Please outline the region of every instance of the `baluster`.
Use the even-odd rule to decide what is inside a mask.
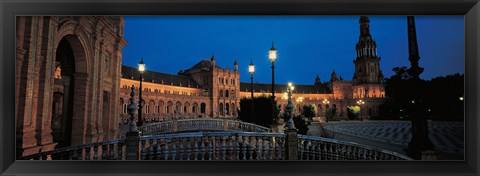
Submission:
[[[274,140],[273,140],[274,138],[273,137],[269,137],[270,140],[266,142],[268,142],[268,150],[269,156],[268,160],[273,160],[273,155],[274,153],[273,148],[273,144]]]
[[[108,159],[107,154],[107,146],[108,145],[104,144],[102,146],[102,160],[107,160]]]
[[[203,137],[199,137],[202,139],[201,142],[201,147],[200,152],[201,150],[200,154],[201,152],[201,160],[204,160],[205,158],[205,143],[204,145],[205,141],[203,139],[205,138]],[[208,137],[206,137],[207,139],[208,142]]]
[[[183,139],[185,138],[179,138],[179,160],[183,160],[184,152],[184,148],[183,141],[184,143]]]
[[[161,160],[161,155],[162,157],[161,152],[162,154],[161,145],[161,139],[159,138],[157,139],[156,154],[156,158],[157,160]]]
[[[247,147],[246,138],[247,138],[246,136],[242,136],[242,153],[243,155],[242,160],[246,160],[247,152]]]
[[[146,146],[146,142],[147,141],[143,140],[141,142],[141,160],[145,160],[146,158],[146,151],[145,150]]]
[[[253,137],[251,136],[247,137],[249,138],[249,146],[248,144],[249,148],[249,152],[250,156],[249,155],[249,160],[253,160],[254,145],[253,144]]]
[[[340,160],[341,159],[342,151],[341,152],[342,148],[339,144],[335,144],[335,150],[334,151],[336,152],[335,156],[335,160]]]
[[[321,160],[320,152],[321,150],[321,146],[319,141],[315,141],[316,145],[315,150],[315,160]]]
[[[176,138],[172,138],[172,147],[170,152],[172,157],[172,160],[176,160],[177,148],[176,146],[177,144]]]
[[[353,158],[351,158],[353,150],[353,146],[347,146],[346,154],[345,158],[346,160],[350,160]]]
[[[235,158],[237,161],[241,159],[239,158],[241,150],[240,145],[240,138],[241,138],[237,133],[235,136]]]
[[[93,160],[98,160],[98,146],[93,146]]]
[[[123,152],[122,154],[123,148],[123,143],[119,143],[117,147],[118,151],[118,160],[122,160],[123,158]]]
[[[305,144],[307,145],[306,148],[306,157],[305,155],[306,160],[311,160],[311,157],[310,159],[312,152],[313,154],[313,141],[311,140],[307,140],[309,141]]]
[[[280,153],[280,147],[279,149],[280,138],[276,138],[275,136],[274,140],[275,138],[275,160],[279,160],[280,158],[279,159]]]
[[[222,154],[222,160],[226,160],[226,149],[227,151],[226,142],[226,136],[221,136],[220,138],[222,142],[221,148]]]
[[[220,147],[219,146],[220,140],[218,136],[216,136],[214,137],[215,141],[214,143],[215,145],[215,160],[219,160],[220,151]],[[218,121],[217,122],[218,124]]]
[[[90,160],[90,146],[89,146],[85,148],[85,160]]]
[[[77,150],[77,160],[82,160],[82,155],[83,157],[82,151],[84,151],[80,148],[78,149]]]
[[[298,147],[299,151],[298,158],[299,160],[303,160],[304,146],[305,145],[304,142],[306,141],[300,141],[299,139]]]
[[[370,150],[364,148],[365,152],[365,156],[366,160],[371,160]]]
[[[166,138],[164,140],[164,147],[163,152],[164,156],[164,160],[168,160],[169,158],[169,152],[170,154],[169,149],[169,140],[170,139]]]
[[[73,160],[73,158],[74,150],[69,150],[68,153],[68,160]]]
[[[213,146],[212,144],[213,140],[210,140],[214,138],[210,136],[209,136],[207,137],[208,145],[207,149],[208,151],[208,160],[212,160]]]
[[[190,160],[191,156],[191,143],[190,145],[191,141],[191,137],[187,137],[186,140],[187,138],[187,149],[186,147],[187,158],[185,159]]]
[[[265,160],[267,159],[267,153],[268,155],[267,151],[267,147],[266,138],[264,135],[262,138],[261,136],[262,142],[262,159]]]
[[[328,148],[329,146],[328,152],[328,156],[329,160],[334,160],[335,155],[334,148],[334,144],[332,143],[328,143]]]
[[[261,148],[260,143],[261,145],[260,141],[259,143],[260,137],[256,136],[254,137],[255,139],[256,147],[255,149],[256,155],[255,159],[258,160],[260,160],[262,153],[261,155],[261,150],[260,146]]]
[[[194,153],[194,160],[197,160],[198,156],[199,148],[198,144],[199,140],[199,138],[195,137],[194,138],[194,142],[193,140],[194,144],[194,151],[193,149]],[[199,142],[202,142],[203,145],[203,142],[201,141]],[[200,139],[201,140],[201,137]]]
[[[284,148],[285,144],[285,138],[280,138],[280,142],[279,140],[280,144],[281,152],[281,159],[284,160],[285,160],[285,146]]]
[[[310,158],[311,160],[315,160],[315,153],[316,143],[314,141],[310,141],[310,145],[311,143],[310,148],[309,154],[310,152]]]
[[[228,152],[229,160],[233,160],[234,159],[233,152],[233,144],[232,137],[230,134],[228,137],[229,144],[228,145]]]
[[[109,144],[109,148],[108,146],[109,150],[108,160],[109,159],[110,160],[114,160],[115,159],[114,152],[114,144]]]
[[[150,159],[148,160],[153,160],[154,156],[154,148],[153,139],[150,139],[149,142],[149,146],[150,144],[149,149],[149,155],[148,153],[149,157],[148,158]]]

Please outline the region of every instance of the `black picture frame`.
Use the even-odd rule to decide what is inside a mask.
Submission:
[[[323,0],[154,0],[127,0],[89,1],[71,0],[67,1],[55,0],[41,0],[37,1],[25,0],[0,0],[1,17],[0,26],[1,39],[0,50],[1,55],[0,64],[0,99],[1,103],[0,110],[1,114],[0,119],[0,175],[160,175],[243,175],[247,174],[268,175],[403,175],[478,175],[480,167],[479,160],[479,141],[478,128],[479,100],[478,89],[480,76],[478,71],[480,54],[480,4],[478,0]],[[251,162],[233,161],[205,161],[201,162],[157,161],[15,161],[15,99],[14,95],[15,87],[15,19],[17,15],[164,15],[465,15],[465,157],[465,161],[311,161],[307,162],[293,161],[255,161]]]

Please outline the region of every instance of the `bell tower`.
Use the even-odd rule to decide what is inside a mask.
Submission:
[[[379,65],[381,59],[378,55],[377,50],[376,41],[372,39],[369,28],[370,19],[366,16],[361,16],[359,21],[360,29],[360,35],[359,40],[356,45],[356,57],[353,62],[355,65],[355,72],[353,78],[353,85],[366,84],[379,84],[383,79],[383,75]]]

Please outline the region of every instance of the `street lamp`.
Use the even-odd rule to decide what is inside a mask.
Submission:
[[[274,72],[274,68],[275,68],[274,64],[277,58],[277,50],[275,49],[273,41],[272,42],[272,46],[268,53],[269,53],[269,59],[272,64],[271,69],[272,67],[272,95],[271,99],[272,107],[272,119],[274,119],[275,103],[274,105],[275,99],[275,89]]]
[[[328,99],[324,99],[323,102],[324,105],[325,103],[325,118],[327,124],[328,122],[327,112],[329,103],[330,103]]]
[[[357,103],[360,107],[360,111],[359,112],[360,116],[360,120],[363,121],[362,113],[360,112],[362,112],[361,109],[362,107],[361,106],[366,103],[362,100],[358,100]]]
[[[252,59],[251,62],[248,67],[248,70],[251,76],[251,87],[250,85],[251,89],[251,119],[254,120],[254,105],[253,98],[254,100],[253,84],[253,75],[255,72],[255,64],[254,66]]]
[[[142,96],[142,88],[143,74],[145,71],[146,66],[145,65],[143,61],[143,57],[142,56],[140,63],[138,65],[138,69],[140,74],[140,78],[139,95],[139,100],[138,117],[138,122],[137,126],[141,127],[143,123],[142,116],[142,110],[143,104],[142,106],[143,101]]]
[[[292,100],[292,92],[294,89],[294,87],[292,83],[290,82],[289,81],[287,89],[288,97],[288,102],[285,108],[285,111],[287,115],[288,120],[287,121],[287,130],[294,130],[296,129],[293,121],[293,117],[292,114],[294,107]]]

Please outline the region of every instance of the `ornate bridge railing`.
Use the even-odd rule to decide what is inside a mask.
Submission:
[[[263,127],[255,124],[243,122],[235,120],[229,119],[217,119],[210,118],[206,119],[187,119],[167,121],[150,124],[140,127],[139,129],[142,133],[142,135],[148,135],[161,134],[182,132],[205,131],[232,131],[255,132],[270,132],[270,128]]]
[[[314,136],[298,135],[298,159],[301,160],[411,160],[411,158],[405,156],[394,152],[382,149],[375,148],[368,146],[356,143]]]
[[[64,148],[23,157],[18,159],[26,159],[43,160],[48,159],[79,160],[125,160],[127,155],[135,155],[138,160],[285,160],[288,153],[287,146],[288,140],[285,134],[279,133],[235,132],[194,132],[190,133],[164,134],[141,136],[133,144],[135,149],[128,149],[126,140],[109,141]],[[411,159],[400,154],[355,143],[325,138],[311,136],[297,135],[298,138],[291,139],[298,144],[298,149],[294,149],[298,158],[292,160],[409,160]]]
[[[86,144],[70,147],[61,148],[50,151],[43,152],[18,158],[20,160],[120,160],[125,159],[125,153],[126,149],[124,140],[113,140],[111,141],[107,141],[96,143]]]

